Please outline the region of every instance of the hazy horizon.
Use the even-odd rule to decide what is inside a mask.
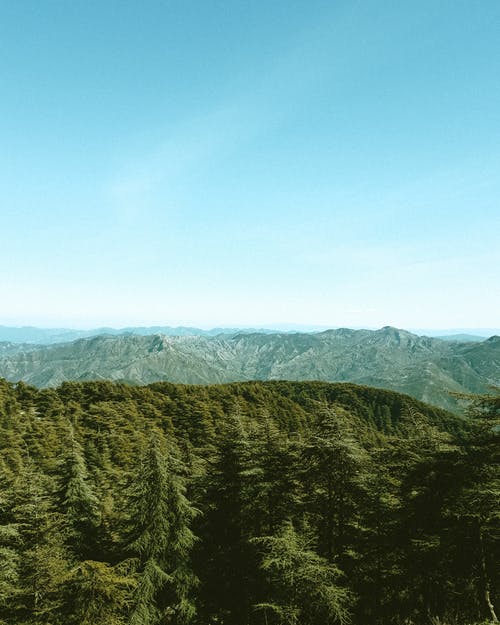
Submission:
[[[416,328],[385,325],[381,326],[357,325],[359,326],[347,325],[340,326],[328,325],[300,324],[286,323],[272,323],[255,326],[250,325],[244,326],[236,324],[220,325],[222,324],[209,325],[170,324],[166,323],[114,325],[75,325],[65,324],[57,326],[30,324],[15,325],[0,323],[0,330],[23,330],[92,332],[99,330],[126,331],[130,329],[141,329],[160,328],[201,330],[207,332],[215,330],[240,330],[286,332],[302,332],[307,333],[346,328],[353,330],[379,330],[385,327],[394,327],[419,335],[440,336],[464,334],[475,335],[482,338],[488,338],[494,335],[500,335],[500,327],[482,328],[475,327],[459,328]]]
[[[83,327],[159,325],[263,327],[280,324],[311,327],[494,328],[499,325],[500,209],[500,81],[500,3],[488,0],[477,6],[461,1],[406,3],[301,1],[237,3],[175,2],[18,2],[7,0],[0,5],[0,67],[3,76],[0,101],[2,245],[0,249],[0,324]]]

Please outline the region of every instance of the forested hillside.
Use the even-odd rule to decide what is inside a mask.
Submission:
[[[20,380],[39,387],[55,387],[68,380],[84,381],[107,379],[135,384],[144,384],[160,381],[193,384],[209,384],[253,380],[318,380],[332,382],[353,382],[407,393],[421,400],[456,411],[460,408],[451,393],[485,393],[491,385],[500,385],[500,337],[494,337],[477,343],[440,340],[416,335],[390,326],[377,331],[341,329],[317,333],[270,334],[264,333],[243,333],[208,336],[125,335],[119,336],[102,336],[41,348],[0,343],[0,376],[15,382]]]
[[[148,625],[165,624],[222,625],[437,624],[464,625],[494,619],[500,579],[498,441],[499,395],[473,400],[466,420],[398,393],[348,384],[292,382],[254,382],[209,386],[188,386],[165,383],[136,387],[108,382],[65,383],[56,389],[41,389],[0,380],[0,623],[7,625]]]

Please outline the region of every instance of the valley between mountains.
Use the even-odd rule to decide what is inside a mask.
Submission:
[[[478,342],[445,340],[418,335],[391,327],[385,327],[379,330],[354,330],[344,328],[317,333],[234,332],[215,335],[192,335],[170,336],[164,334],[140,335],[135,334],[103,335],[52,345],[41,345],[0,342],[0,376],[14,382],[21,381],[39,387],[55,387],[66,381],[113,380],[139,385],[160,381],[190,384],[209,384],[256,380],[273,380],[350,382],[403,392],[423,401],[454,411],[460,410],[458,400],[450,393],[483,393],[500,384],[500,336],[494,336]]]

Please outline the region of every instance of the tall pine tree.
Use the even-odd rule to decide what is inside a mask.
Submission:
[[[249,461],[249,442],[240,414],[232,414],[221,424],[216,441],[216,450],[214,456],[210,459],[206,477],[207,483],[204,513],[200,525],[200,532],[202,539],[202,547],[197,555],[198,569],[203,572],[203,584],[201,589],[203,618],[207,621],[228,624],[236,623],[244,625],[248,622],[253,584],[252,574],[255,567],[252,558],[253,550],[249,543],[249,523],[247,516],[249,509],[249,484],[253,478]]]
[[[296,532],[291,523],[286,523],[277,535],[253,540],[262,550],[262,568],[269,577],[269,600],[254,606],[259,610],[263,611],[266,616],[265,622],[271,625],[342,625],[349,622],[351,598],[348,591],[338,583],[341,575],[338,568],[314,552],[304,536]]]
[[[196,512],[185,496],[185,481],[184,472],[173,441],[165,442],[159,432],[152,432],[148,445],[140,461],[137,474],[130,487],[128,495],[128,540],[127,551],[135,560],[137,584],[132,600],[133,606],[130,617],[130,625],[153,625],[167,623],[178,625],[192,622],[195,614],[195,608],[191,598],[192,591],[197,582],[190,565],[190,556],[195,538],[190,526]]]
[[[59,486],[58,490],[59,508],[64,514],[66,527],[66,543],[77,560],[91,559],[95,557],[99,520],[98,500],[89,481],[87,469],[82,447],[77,440],[72,426],[68,424],[68,431],[67,450],[60,464],[59,471]]]

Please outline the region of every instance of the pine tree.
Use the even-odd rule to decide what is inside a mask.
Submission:
[[[403,574],[400,580],[401,596],[405,598],[401,603],[400,609],[407,617],[422,621],[429,614],[445,619],[448,612],[454,608],[457,593],[453,583],[457,576],[452,562],[456,544],[450,539],[459,535],[456,527],[450,526],[447,511],[457,481],[461,453],[452,436],[431,425],[426,417],[408,404],[404,409],[400,429],[401,435],[397,440],[398,458],[393,472],[401,476],[400,496],[402,507],[399,520],[401,537],[398,545],[403,555]]]
[[[499,600],[500,573],[498,565],[500,556],[500,389],[493,389],[494,393],[488,395],[467,397],[471,403],[467,414],[471,420],[471,429],[466,442],[466,452],[460,474],[459,487],[451,504],[451,510],[461,523],[468,526],[467,540],[472,544],[472,558],[473,569],[470,574],[477,580],[477,592],[479,599],[479,613],[489,618],[492,623],[498,623],[498,610],[495,605]]]
[[[324,410],[310,436],[305,443],[302,456],[303,468],[303,483],[306,515],[310,516],[312,525],[317,529],[319,554],[331,562],[335,561],[344,570],[352,564],[352,549],[358,540],[360,531],[360,510],[368,466],[366,453],[355,437],[345,415],[331,410]]]
[[[58,490],[59,508],[64,514],[66,527],[66,543],[70,548],[74,556],[78,560],[90,559],[95,556],[99,519],[98,501],[89,482],[87,469],[82,447],[76,439],[72,426],[68,425],[67,451],[59,466],[59,486]]]
[[[281,526],[284,521],[295,517],[299,508],[299,493],[300,485],[298,477],[299,469],[298,444],[290,440],[285,433],[281,432],[273,421],[267,414],[262,414],[259,419],[257,425],[249,434],[249,469],[244,472],[249,479],[248,492],[249,509],[248,514],[248,525],[254,536],[271,535]]]
[[[401,471],[396,469],[394,457],[396,452],[393,440],[383,438],[371,450],[367,477],[365,481],[365,494],[361,508],[363,532],[359,537],[356,547],[361,555],[357,563],[355,573],[352,577],[351,585],[359,599],[356,613],[361,622],[385,625],[390,621],[390,615],[394,612],[398,596],[398,583],[400,579],[402,554],[400,549],[399,520],[401,501],[399,494],[401,482]]]
[[[190,565],[190,555],[195,539],[190,527],[196,512],[185,496],[185,479],[175,446],[172,441],[165,442],[158,432],[152,432],[148,446],[141,459],[137,474],[132,483],[128,495],[129,516],[127,533],[128,537],[127,552],[135,558],[137,581],[130,618],[130,625],[154,625],[158,623],[178,624],[191,622],[195,614],[195,608],[191,598],[192,591],[197,582]]]
[[[12,512],[12,503],[10,500],[11,493],[7,486],[3,473],[0,468],[0,615],[5,614],[14,601],[15,596],[19,591],[20,556],[19,551],[20,541],[20,537],[18,525],[14,522],[14,518]]]
[[[249,528],[250,522],[247,516],[250,505],[249,496],[249,484],[253,477],[249,469],[249,441],[242,423],[241,415],[231,414],[220,426],[216,440],[215,455],[210,459],[206,479],[206,499],[204,503],[204,513],[200,525],[200,534],[202,538],[202,546],[197,555],[198,569],[203,572],[203,584],[201,589],[203,617],[205,622],[214,617],[217,623],[246,625],[250,611],[254,565],[251,547],[249,543]]]
[[[57,621],[62,602],[61,592],[63,581],[70,567],[68,555],[61,537],[62,520],[60,514],[53,509],[53,484],[51,479],[41,473],[31,460],[27,458],[25,466],[15,485],[13,504],[14,519],[18,528],[20,540],[19,561],[19,588],[11,605],[12,612],[18,614],[20,622],[41,625]]]
[[[315,553],[303,536],[297,533],[291,523],[286,523],[276,536],[263,537],[253,540],[262,550],[262,568],[269,578],[270,594],[268,601],[257,604],[256,608],[266,613],[266,623],[280,625],[323,625],[344,624],[350,621],[349,606],[351,599],[347,590],[339,584],[341,574],[337,567]]]
[[[126,625],[126,609],[136,581],[128,572],[125,567],[116,566],[114,567],[104,562],[87,560],[74,567],[64,580],[65,612],[64,620],[65,624],[84,625]]]

